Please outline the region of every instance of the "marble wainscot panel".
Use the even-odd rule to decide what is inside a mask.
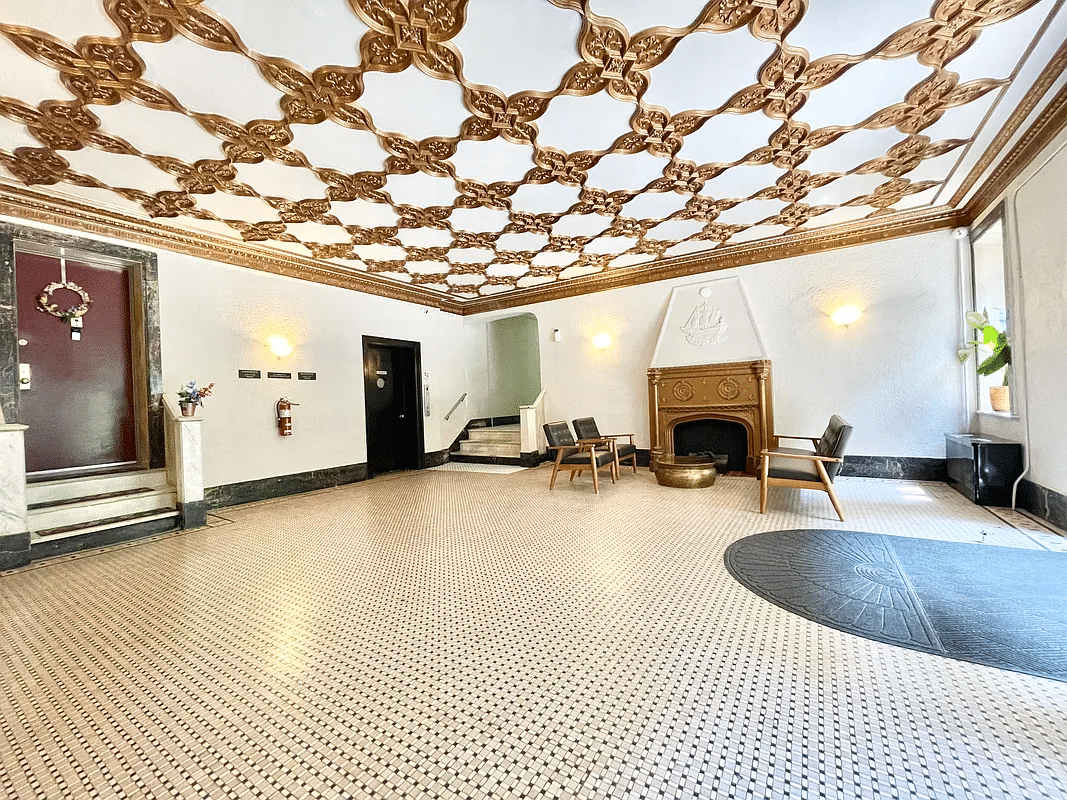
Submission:
[[[205,488],[205,496],[207,508],[216,508],[253,502],[339,486],[366,480],[368,476],[368,468],[366,462],[360,463],[216,486]]]
[[[23,565],[29,561],[30,539],[27,524],[24,433],[28,426],[3,422],[0,416],[0,476],[4,476],[0,483],[0,570]]]
[[[166,398],[164,402],[169,420],[167,435],[168,476],[175,487],[182,528],[202,527],[206,522],[206,506],[204,494],[201,417],[185,417],[177,413],[172,400]]]
[[[1024,478],[1019,484],[1018,495],[1018,505],[1063,530],[1067,530],[1067,496]]]
[[[839,476],[899,479],[942,482],[947,480],[946,460],[941,458],[867,456],[860,455],[846,455]]]

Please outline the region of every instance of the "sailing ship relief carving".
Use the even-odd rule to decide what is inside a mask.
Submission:
[[[727,323],[717,307],[713,307],[709,310],[706,303],[702,302],[694,308],[685,325],[679,329],[684,333],[689,344],[695,346],[707,346],[721,343],[727,340]]]

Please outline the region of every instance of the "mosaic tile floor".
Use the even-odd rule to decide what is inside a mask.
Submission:
[[[0,795],[12,798],[689,798],[1061,798],[1067,795],[1067,685],[894,647],[821,627],[759,599],[726,574],[722,554],[731,541],[759,531],[801,527],[865,531],[1061,551],[1065,542],[1038,529],[1020,531],[941,485],[842,478],[837,484],[849,521],[840,524],[822,493],[774,489],[768,515],[758,515],[755,480],[724,477],[708,490],[660,488],[646,471],[627,475],[595,496],[583,478],[548,491],[548,468],[501,476],[432,470],[219,511],[217,526],[9,573],[0,578]]]

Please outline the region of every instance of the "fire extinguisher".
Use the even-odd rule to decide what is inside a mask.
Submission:
[[[286,397],[282,397],[276,404],[276,413],[279,432],[280,436],[292,436],[292,406],[300,405],[291,401]]]

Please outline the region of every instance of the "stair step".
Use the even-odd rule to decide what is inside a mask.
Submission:
[[[519,425],[510,425],[506,426],[499,426],[480,428],[470,428],[467,432],[470,441],[485,442],[513,443],[517,446],[521,440],[521,434]]]
[[[63,538],[62,534],[77,535],[92,533],[134,522],[148,522],[161,519],[173,518],[177,519],[178,514],[177,510],[166,510],[149,514],[137,513],[97,520],[93,525],[73,525],[36,531],[32,534],[34,539]]]
[[[474,441],[466,440],[460,442],[458,453],[465,455],[495,456],[511,458],[518,458],[520,454],[520,447],[518,443],[510,444],[505,442],[483,441]]]
[[[107,499],[143,493],[152,491],[152,487],[139,487],[136,488],[86,496],[61,499],[50,502],[43,502],[28,504],[27,508],[31,511],[43,508],[49,508],[54,507]]]
[[[158,485],[150,487],[137,487],[137,489],[79,498],[66,498],[54,504],[37,504],[28,512],[27,527],[31,533],[61,529],[74,529],[101,524],[105,520],[176,510],[176,493],[170,485]]]
[[[150,488],[167,484],[166,470],[161,469],[154,470],[131,470],[115,473],[57,480],[28,483],[26,487],[27,504],[31,507],[39,507],[82,498],[97,497],[118,492],[125,492],[141,488]]]

